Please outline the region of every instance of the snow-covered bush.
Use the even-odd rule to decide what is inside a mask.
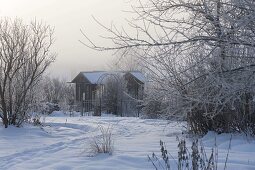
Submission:
[[[45,117],[54,112],[55,111],[59,111],[60,109],[58,105],[59,104],[50,103],[46,102],[42,102],[38,101],[40,98],[36,100],[34,100],[34,103],[29,105],[28,110],[26,116],[26,122],[30,123],[36,126],[40,126],[43,125],[44,121],[45,121]]]
[[[144,117],[146,118],[153,119],[160,118],[160,117],[162,114],[162,106],[161,108],[162,103],[158,100],[150,100],[145,103],[147,104],[144,104],[145,106],[142,110],[145,115]]]
[[[40,114],[33,114],[31,118],[31,123],[35,126],[42,126],[42,122],[41,119],[42,115]]]
[[[192,102],[188,116],[189,125],[191,130],[196,133],[205,133],[209,130],[213,130],[220,133],[225,132],[242,132],[254,134],[255,130],[253,125],[255,121],[255,102],[253,101],[253,97],[255,93],[254,82],[254,74],[253,74],[255,67],[253,66],[247,66],[243,67],[239,67],[239,68],[226,71],[223,73],[217,73],[203,77],[199,84],[194,82],[189,88],[194,89],[189,91],[190,95],[196,100]]]
[[[42,100],[47,102],[48,104],[55,105],[53,104],[58,105],[59,109],[65,112],[67,112],[70,110],[70,106],[73,106],[74,104],[74,86],[73,86],[65,81],[67,80],[56,78],[44,77],[44,78],[41,84],[42,88],[41,89],[41,96]],[[49,106],[47,107],[52,107],[50,110],[57,110],[53,108],[58,106]]]
[[[42,85],[42,96],[43,100],[49,102],[47,103],[51,103],[58,104],[62,111],[68,111],[69,106],[74,104],[74,86],[73,86],[65,80],[63,79],[47,77],[44,77]]]
[[[60,109],[59,105],[54,103],[44,102],[38,102],[30,106],[30,112],[32,113],[36,113],[44,115],[48,115],[55,111],[59,111]]]
[[[42,106],[41,113],[49,115],[50,114],[55,111],[59,111],[60,109],[59,105],[54,103],[50,103],[46,102],[47,103],[42,103]]]

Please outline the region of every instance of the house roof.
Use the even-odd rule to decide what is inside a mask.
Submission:
[[[97,84],[98,80],[104,75],[108,73],[105,71],[94,71],[92,72],[82,72],[83,76],[87,78],[88,81],[92,84]]]
[[[121,74],[119,75],[123,76],[128,73],[129,73],[137,79],[143,83],[145,83],[146,79],[144,75],[139,71],[125,71],[127,72],[123,71],[91,71],[89,72],[82,72],[78,73],[80,74],[85,78],[92,84],[97,84],[100,78],[101,79],[104,75],[111,74]],[[72,82],[75,82],[75,79],[73,79]]]
[[[144,74],[139,71],[132,71],[128,73],[132,74],[135,78],[136,78],[143,83],[147,82],[146,81],[146,79],[144,75]]]

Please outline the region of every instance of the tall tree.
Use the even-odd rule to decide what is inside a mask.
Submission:
[[[152,79],[158,91],[157,99],[161,94],[161,100],[164,99],[166,108],[163,110],[170,114],[188,114],[189,120],[192,130],[196,130],[195,125],[202,124],[203,128],[198,130],[199,131],[214,129],[218,126],[223,126],[230,123],[220,122],[220,125],[216,123],[224,119],[229,119],[228,115],[232,115],[233,119],[230,126],[225,128],[229,130],[232,125],[235,127],[240,125],[233,125],[234,119],[246,120],[250,119],[253,112],[252,99],[255,90],[253,81],[255,60],[255,2],[248,0],[150,0],[146,1],[139,1],[138,7],[134,7],[133,10],[137,17],[128,23],[136,32],[135,36],[123,29],[118,29],[114,26],[106,27],[96,20],[96,22],[113,35],[107,38],[113,42],[114,46],[110,47],[102,47],[95,44],[84,34],[87,41],[85,45],[96,50],[116,50],[125,54],[136,51],[141,60],[145,62],[145,67],[149,70]],[[199,116],[201,120],[193,118]],[[214,121],[219,114],[217,121]],[[246,122],[242,124],[250,124]]]

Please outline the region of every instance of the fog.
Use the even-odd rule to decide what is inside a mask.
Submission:
[[[91,38],[96,42],[106,46],[110,44],[106,41],[102,39],[98,36],[104,34],[102,28],[93,20],[92,16],[96,17],[101,22],[106,25],[110,25],[112,22],[118,25],[122,25],[127,17],[127,13],[122,11],[130,10],[129,9],[130,4],[124,0],[49,0],[0,0],[0,13],[1,17],[5,16],[15,18],[22,18],[26,23],[34,19],[41,20],[55,28],[55,42],[52,50],[56,52],[58,55],[54,64],[50,68],[47,74],[51,76],[65,77],[67,79],[72,79],[79,71],[96,70],[103,70],[108,68],[108,66],[113,60],[112,52],[99,52],[89,49],[80,43],[79,40],[85,40],[80,31],[81,29]]]

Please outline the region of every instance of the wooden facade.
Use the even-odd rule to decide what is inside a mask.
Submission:
[[[136,77],[132,74],[129,72],[128,72],[124,75],[124,79],[126,80],[126,87],[128,94],[132,96],[133,98],[141,100],[143,99],[144,87],[144,82],[143,82]]]
[[[97,88],[97,84],[93,84],[81,73],[80,73],[73,79],[72,83],[76,84],[75,85],[75,89],[76,93],[75,94],[75,98],[77,102],[80,102],[84,100],[90,100],[94,99],[94,94]]]

